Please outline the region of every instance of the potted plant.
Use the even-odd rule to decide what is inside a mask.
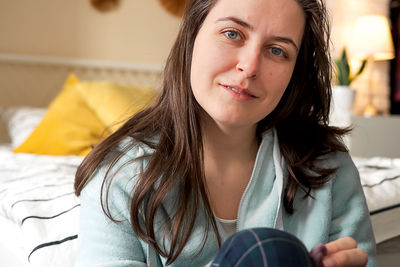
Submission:
[[[332,101],[330,119],[330,123],[336,126],[348,127],[351,123],[350,119],[352,106],[354,101],[355,91],[350,86],[353,81],[361,75],[365,68],[368,60],[363,60],[358,70],[354,74],[351,70],[347,53],[346,48],[343,48],[340,57],[335,60],[336,74],[336,83],[332,90]]]
[[[345,86],[349,87],[352,82],[362,73],[365,68],[367,61],[366,59],[363,60],[360,67],[356,73],[352,75],[351,71],[347,54],[346,48],[343,48],[342,52],[340,57],[335,60],[336,72],[337,70],[336,77],[336,84],[339,86]]]
[[[351,70],[347,53],[346,48],[343,48],[340,57],[335,60],[336,74],[336,84],[333,88],[332,93],[332,97],[335,105],[340,105],[340,109],[350,110],[354,101],[355,91],[350,87],[352,82],[361,75],[365,68],[367,63],[366,59],[363,60],[358,70],[354,74]]]

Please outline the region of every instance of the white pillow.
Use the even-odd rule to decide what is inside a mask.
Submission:
[[[8,134],[11,140],[12,147],[15,148],[22,144],[28,137],[34,129],[40,122],[46,112],[46,108],[24,107],[11,107],[9,108],[2,108],[0,111],[0,118],[4,123],[7,129]]]

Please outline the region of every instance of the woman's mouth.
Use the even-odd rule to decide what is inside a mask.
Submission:
[[[240,95],[253,98],[257,98],[257,97],[250,93],[251,92],[247,89],[241,88],[237,86],[232,86],[228,85],[220,84],[221,86],[225,87],[225,88],[230,90],[235,93]]]

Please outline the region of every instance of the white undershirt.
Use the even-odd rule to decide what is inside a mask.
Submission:
[[[223,242],[236,232],[237,228],[237,219],[231,220],[222,219],[215,216],[217,223],[219,223],[222,229],[220,232]]]

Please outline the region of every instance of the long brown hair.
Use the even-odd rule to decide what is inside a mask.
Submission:
[[[108,153],[127,137],[131,137],[131,144],[120,151],[109,163],[108,171],[135,143],[143,143],[154,149],[154,153],[147,156],[149,161],[145,169],[136,182],[131,202],[130,217],[133,230],[138,237],[148,243],[161,255],[167,258],[167,264],[174,262],[183,249],[188,240],[199,212],[199,205],[203,206],[205,214],[209,220],[205,227],[205,231],[212,227],[220,244],[221,240],[206,192],[203,164],[203,147],[200,123],[200,115],[203,110],[196,101],[192,93],[190,82],[191,61],[194,41],[203,22],[217,0],[191,0],[187,6],[177,39],[166,62],[162,91],[155,104],[133,116],[117,131],[93,149],[78,168],[75,181],[75,188],[77,196],[90,179],[92,174]],[[284,205],[287,212],[294,213],[293,200],[299,187],[310,196],[311,189],[321,187],[335,170],[318,168],[318,159],[327,153],[346,150],[340,138],[347,130],[330,127],[328,121],[331,93],[331,63],[329,53],[329,28],[325,7],[322,0],[296,0],[303,9],[306,17],[306,24],[301,47],[291,80],[280,102],[273,112],[259,122],[256,133],[260,136],[265,130],[275,127],[280,141],[280,147],[290,174],[285,188]],[[164,233],[170,233],[171,247],[167,248],[156,242],[154,227],[156,213],[161,207],[163,201],[172,190],[177,192],[177,206],[170,220],[166,222]],[[108,207],[102,204],[104,212],[113,220]],[[103,187],[106,183],[108,173],[104,176]],[[157,142],[149,141],[157,135]]]

